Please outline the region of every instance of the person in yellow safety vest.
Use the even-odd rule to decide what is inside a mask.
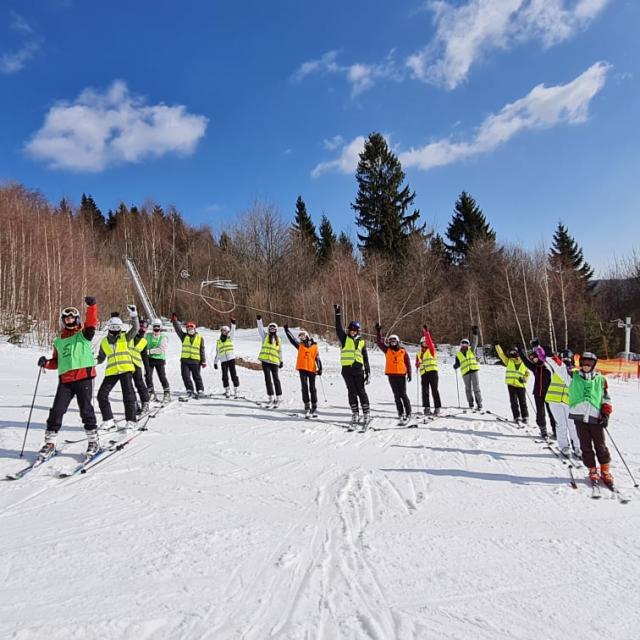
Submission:
[[[229,385],[229,376],[234,384],[233,397],[238,398],[239,379],[236,370],[236,363],[234,349],[234,342],[235,337],[236,321],[234,317],[230,317],[230,327],[226,325],[221,327],[220,336],[216,344],[216,351],[214,361],[214,369],[218,370],[218,362],[221,362],[222,374],[222,380],[224,389],[224,393],[227,398],[231,396]]]
[[[304,405],[306,419],[318,417],[317,406],[318,402],[316,384],[316,376],[322,376],[322,365],[319,355],[318,345],[304,329],[299,330],[297,341],[290,331],[288,324],[284,324],[285,334],[298,353],[296,365],[300,377],[302,397]]]
[[[266,408],[277,408],[281,402],[282,394],[282,390],[279,375],[279,369],[283,367],[281,338],[277,335],[278,325],[274,322],[269,323],[266,333],[265,331],[261,315],[257,315],[257,326],[261,341],[261,348],[258,358],[261,362],[263,371],[268,399],[266,403]]]
[[[109,395],[114,386],[119,382],[121,387],[125,412],[125,422],[120,424],[118,430],[123,432],[135,428],[137,420],[136,413],[136,397],[133,382],[133,374],[135,369],[128,342],[135,336],[139,327],[137,313],[133,305],[128,310],[133,323],[128,333],[125,332],[125,326],[117,314],[113,313],[107,324],[107,336],[102,338],[96,363],[100,364],[106,360],[105,376],[97,394],[98,403],[102,416],[102,421],[101,429],[110,429],[114,427],[114,419],[109,399]]]
[[[568,457],[572,456],[577,459],[582,459],[581,446],[574,421],[569,418],[569,386],[575,366],[573,352],[568,349],[561,351],[559,356],[552,355],[547,357],[545,348],[540,347],[536,355],[552,375],[545,397],[545,401],[548,405],[556,421],[557,444],[563,454]]]
[[[180,357],[182,379],[187,393],[187,398],[192,398],[197,399],[204,394],[204,385],[201,374],[201,369],[206,367],[205,345],[204,340],[201,335],[197,333],[195,321],[188,321],[185,325],[185,331],[183,331],[178,320],[176,313],[172,313],[171,317],[171,321],[175,331],[182,343],[181,358]]]
[[[475,354],[477,348],[479,331],[477,326],[472,326],[473,344],[466,338],[461,340],[459,350],[456,355],[454,363],[454,369],[460,369],[465,388],[466,395],[468,403],[470,409],[474,410],[474,400],[478,411],[482,410],[482,398],[479,383],[479,366]]]
[[[366,342],[360,334],[360,323],[354,320],[350,322],[345,333],[341,319],[341,309],[339,304],[334,304],[336,333],[340,343],[341,351],[341,373],[348,390],[348,399],[352,413],[350,430],[354,430],[360,421],[358,400],[362,408],[363,414],[361,430],[365,432],[371,421],[369,399],[364,386],[369,383],[370,371]]]
[[[148,366],[147,340],[146,335],[148,324],[147,320],[139,319],[139,327],[135,336],[129,341],[129,346],[135,368],[133,376],[133,382],[138,394],[140,400],[140,404],[137,409],[137,415],[149,413],[150,395],[145,379],[147,374]]]
[[[441,401],[438,387],[439,385],[438,364],[435,345],[427,326],[423,324],[423,335],[420,340],[421,350],[416,356],[415,366],[420,376],[421,384],[423,408],[425,417],[431,414],[429,395],[429,388],[433,396],[434,406],[433,415],[440,415],[441,411]]]
[[[496,348],[497,355],[506,368],[505,381],[507,386],[512,413],[514,422],[519,423],[527,424],[529,415],[528,411],[526,395],[526,388],[529,375],[529,371],[523,362],[518,353],[517,349],[510,349],[506,356],[501,346],[497,343]]]

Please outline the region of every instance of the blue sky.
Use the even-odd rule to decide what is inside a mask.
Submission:
[[[300,193],[317,223],[324,211],[337,229],[354,234],[352,203],[356,190],[354,168],[364,135],[381,131],[401,159],[425,222],[444,233],[456,198],[463,188],[475,197],[502,240],[532,248],[549,242],[558,219],[562,219],[584,248],[587,259],[600,269],[639,245],[640,217],[634,188],[640,175],[639,145],[640,3],[635,0],[456,0],[401,2],[275,0],[271,2],[139,1],[100,3],[72,0],[2,0],[0,11],[0,180],[16,180],[56,201],[65,196],[77,203],[82,192],[91,193],[104,212],[122,202],[139,204],[151,198],[164,206],[174,203],[189,221],[221,228],[258,198],[274,202],[288,219]]]

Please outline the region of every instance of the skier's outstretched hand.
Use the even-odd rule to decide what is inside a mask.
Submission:
[[[217,370],[218,370],[218,364],[216,363],[214,363],[214,369]]]
[[[601,412],[599,421],[600,425],[604,427],[604,428],[608,428],[609,420],[609,415]]]
[[[423,324],[422,327],[424,331],[429,331],[428,326],[425,324]]]
[[[379,332],[381,331],[382,327],[380,323],[376,323],[375,326],[376,331]]]
[[[256,318],[257,320],[261,320],[262,318],[262,316],[261,315],[257,315]]]
[[[407,381],[410,383],[412,381],[412,377],[410,373],[408,373],[407,376]]]
[[[171,321],[177,321],[178,319],[178,317],[176,313],[174,312],[172,312],[171,317]]]
[[[535,349],[536,347],[540,346],[540,343],[538,339],[537,338],[530,340],[530,346]]]
[[[368,385],[370,381],[370,372],[368,371],[366,371],[364,377],[364,381],[365,385]]]
[[[279,364],[279,367],[280,369],[283,368],[283,364],[282,360]]]
[[[479,329],[477,325],[473,325],[471,328],[473,336],[474,335],[478,335]]]
[[[236,323],[236,318],[234,316],[230,316],[230,323],[235,325]]]
[[[289,330],[289,326],[286,322],[283,326],[286,332],[287,331]]]
[[[334,309],[336,314],[340,313],[341,309],[339,304],[334,304]]]
[[[137,314],[137,310],[136,305],[132,305],[127,305],[127,307],[129,314],[130,317],[135,317]]]
[[[86,305],[88,306],[92,306],[96,304],[96,298],[92,296],[86,296],[84,299]]]
[[[41,356],[38,360],[37,365],[39,368],[44,367],[47,362],[47,358],[45,356]]]
[[[206,368],[207,366],[207,364],[205,363],[201,363],[201,368]]]

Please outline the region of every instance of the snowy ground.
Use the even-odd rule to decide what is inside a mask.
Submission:
[[[29,478],[0,484],[0,638],[74,638],[295,639],[566,639],[579,638],[636,639],[640,637],[640,497],[624,506],[608,495],[592,501],[586,486],[571,490],[566,467],[525,433],[482,414],[445,418],[415,430],[387,429],[359,435],[328,424],[306,422],[244,402],[214,399],[174,405],[151,423],[151,430],[93,472],[66,480],[54,478],[53,471],[72,466],[84,446],[79,443]],[[38,351],[1,345],[0,353],[0,476],[25,465],[18,457],[35,382]],[[634,474],[640,478],[639,392],[637,383],[611,382],[615,413],[611,429]],[[339,374],[337,349],[322,345],[328,403],[320,402],[323,417],[347,418],[346,393]],[[29,460],[41,444],[44,424],[56,385],[55,374],[42,378],[27,446]],[[480,375],[486,406],[508,415],[503,367],[485,366]],[[373,381],[368,388],[377,415],[392,416],[391,392],[382,373],[382,354],[372,352]],[[300,407],[294,349],[286,343],[284,377],[286,407]],[[441,389],[444,405],[457,405],[455,380],[450,361],[441,364]],[[240,368],[242,391],[252,398],[264,397],[262,373]],[[237,354],[255,358],[259,349],[256,331],[240,331],[237,341]],[[178,339],[172,334],[169,373],[173,388],[180,391]],[[631,484],[615,452],[614,472],[621,488]],[[68,435],[80,431],[76,407],[63,430]],[[219,372],[206,369],[207,386],[220,392]],[[394,422],[381,420],[377,427],[392,427]],[[211,346],[213,333],[203,332]]]

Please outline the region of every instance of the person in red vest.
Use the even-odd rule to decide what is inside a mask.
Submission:
[[[398,336],[394,334],[390,335],[385,343],[382,333],[382,328],[379,323],[375,325],[377,346],[385,353],[385,371],[392,389],[398,413],[398,425],[404,426],[409,423],[411,416],[411,405],[406,390],[407,381],[411,382],[411,363],[407,351],[402,347]]]
[[[80,415],[88,440],[86,456],[94,456],[99,450],[99,441],[97,433],[97,419],[92,403],[93,380],[96,375],[96,363],[91,343],[96,331],[98,320],[98,311],[95,297],[87,296],[84,300],[87,306],[84,325],[81,321],[79,309],[72,307],[68,307],[62,310],[59,319],[61,334],[54,340],[52,357],[48,359],[42,355],[37,362],[38,366],[50,370],[58,370],[59,378],[56,394],[46,423],[45,442],[39,453],[39,458],[45,460],[55,454],[57,436],[71,401],[75,396],[79,409]]]
[[[305,418],[318,418],[317,403],[316,376],[322,376],[322,365],[319,355],[318,345],[303,328],[299,331],[297,341],[290,331],[287,323],[284,327],[286,335],[291,343],[298,351],[296,366],[300,376],[302,396],[305,410]]]

